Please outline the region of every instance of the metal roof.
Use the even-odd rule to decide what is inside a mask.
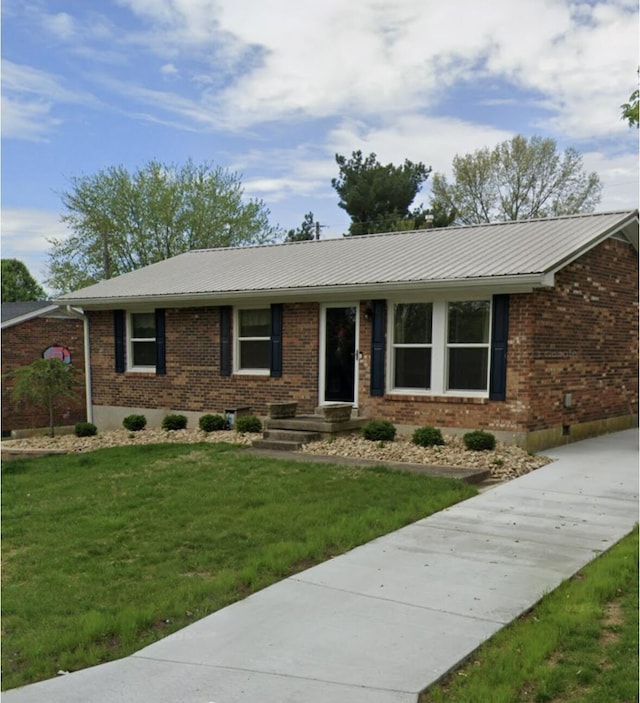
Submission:
[[[621,211],[595,214],[371,235],[250,247],[195,250],[82,289],[60,298],[58,302],[89,307],[160,300],[180,304],[201,300],[221,301],[252,297],[315,297],[378,290],[412,290],[422,288],[480,285],[532,287],[549,284],[549,276],[606,238],[619,235],[638,245],[638,211]]]

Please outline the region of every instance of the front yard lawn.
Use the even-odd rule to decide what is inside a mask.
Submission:
[[[224,606],[289,575],[476,494],[475,488],[457,481],[371,468],[345,467],[266,459],[224,444],[175,444],[105,449],[90,453],[7,462],[3,468],[2,512],[3,536],[3,635],[2,639],[3,689],[7,689],[113,659],[122,657]]]

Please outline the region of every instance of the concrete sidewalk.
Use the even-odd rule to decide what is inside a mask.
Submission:
[[[638,431],[630,430],[546,451],[556,462],[287,579],[222,610],[122,660],[3,693],[3,703],[235,703],[239,701],[329,703],[415,703],[418,693],[464,659],[480,644],[629,532],[638,520]]]

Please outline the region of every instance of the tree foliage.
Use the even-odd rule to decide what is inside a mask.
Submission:
[[[13,302],[26,302],[31,301],[46,300],[46,296],[45,292],[32,276],[24,263],[16,259],[1,259],[1,266],[2,289],[1,298],[2,303]]]
[[[622,119],[627,121],[630,127],[636,126],[636,128],[640,128],[640,108],[639,104],[640,98],[640,90],[636,89],[630,96],[628,102],[621,105],[622,113]]]
[[[431,168],[419,162],[414,163],[406,159],[403,165],[381,164],[373,152],[365,158],[359,150],[352,152],[351,158],[336,154],[336,160],[340,174],[338,178],[333,178],[331,184],[340,197],[339,206],[347,212],[352,219],[348,235],[356,235],[419,228],[424,227],[427,221],[428,213],[421,208],[409,209],[431,172]]]
[[[50,240],[48,284],[57,291],[68,291],[157,262],[192,249],[249,245],[272,241],[277,231],[268,222],[269,211],[261,200],[243,199],[243,189],[237,175],[222,168],[206,163],[198,165],[189,160],[184,166],[166,165],[152,160],[142,168],[130,174],[123,166],[114,166],[93,175],[71,178],[71,188],[62,194],[62,202],[67,211],[61,218],[74,233],[67,239]]]
[[[313,240],[316,238],[316,223],[314,219],[313,211],[305,214],[302,224],[297,228],[288,230],[284,240],[286,242],[291,242]]]
[[[573,148],[566,149],[562,154],[558,153],[555,140],[549,138],[516,136],[491,149],[485,148],[463,156],[456,155],[453,161],[453,183],[449,183],[443,174],[435,173],[432,185],[432,207],[455,212],[455,221],[460,224],[471,224],[566,215],[592,212],[600,199],[602,187],[597,173],[584,173],[581,154]]]
[[[34,361],[29,365],[17,368],[9,375],[15,380],[11,392],[14,402],[31,402],[47,411],[49,415],[50,436],[54,437],[55,413],[56,401],[66,398],[76,398],[80,388],[74,367],[64,363],[57,358],[45,359],[40,358]]]

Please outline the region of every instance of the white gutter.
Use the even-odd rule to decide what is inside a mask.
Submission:
[[[70,305],[66,305],[66,310],[70,315],[83,321],[84,341],[84,357],[85,379],[85,397],[87,421],[93,423],[92,393],[92,382],[90,356],[89,321],[81,308],[74,308]]]
[[[73,301],[63,298],[57,301],[64,305],[77,304],[95,310],[101,310],[132,306],[154,305],[158,307],[186,307],[190,306],[232,304],[249,300],[257,300],[283,302],[340,300],[347,298],[361,298],[396,296],[403,293],[428,292],[447,292],[457,289],[484,289],[496,292],[529,292],[535,288],[553,285],[553,278],[544,273],[485,277],[437,280],[435,281],[404,281],[343,284],[287,288],[164,294],[147,294],[131,296],[100,298],[79,298]]]

